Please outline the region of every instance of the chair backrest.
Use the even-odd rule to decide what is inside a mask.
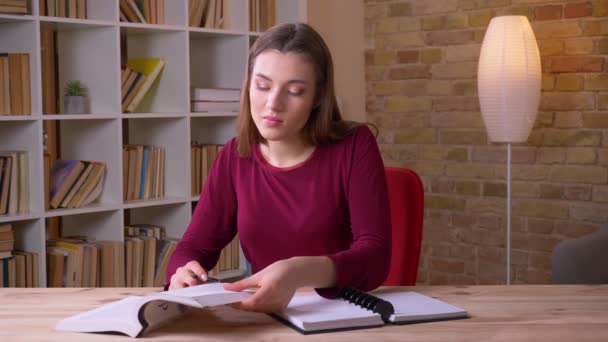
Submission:
[[[608,224],[594,232],[574,239],[563,241],[556,245],[552,253],[552,279],[554,284],[608,284]]]
[[[391,263],[388,276],[383,284],[388,286],[403,285],[415,285],[417,276],[421,249],[424,205],[424,192],[421,179],[415,172],[407,168],[393,167],[385,167],[391,213],[392,235],[392,246]]]

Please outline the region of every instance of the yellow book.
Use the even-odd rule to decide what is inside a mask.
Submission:
[[[150,88],[167,63],[161,58],[133,58],[128,60],[127,65],[131,69],[144,75],[145,75],[145,80],[141,86],[137,90],[137,92],[131,102],[127,105],[126,112],[134,112]]]

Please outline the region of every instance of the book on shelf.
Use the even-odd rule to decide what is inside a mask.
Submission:
[[[215,88],[195,87],[191,87],[191,101],[197,101],[230,102],[239,102],[240,100],[241,90],[237,88]]]
[[[238,113],[240,106],[240,102],[236,101],[191,101],[191,112],[227,112]]]
[[[29,54],[25,53],[0,53],[0,115],[31,115],[30,72],[30,65]]]
[[[167,63],[161,58],[132,58],[127,61],[127,66],[134,71],[145,75],[144,81],[137,90],[132,100],[128,102],[125,112],[133,113],[137,108],[144,97],[150,89]]]
[[[128,144],[123,146],[123,179],[124,185],[123,192],[124,200],[147,200],[160,198],[164,196],[164,169],[165,155],[164,148],[155,146],[145,145],[134,145]]]
[[[14,215],[20,213],[25,213],[29,211],[29,184],[28,177],[29,173],[28,166],[28,153],[25,151],[0,151],[0,216],[5,214]]]
[[[255,31],[262,32],[275,25],[276,19],[276,0],[249,0],[249,31]]]
[[[119,0],[119,13],[121,21],[138,23],[159,24],[165,24],[165,0]]]
[[[0,0],[0,13],[5,14],[29,14],[30,12],[28,5],[28,0]]]
[[[286,309],[281,312],[273,314],[275,318],[302,333],[306,334],[344,330],[380,327],[386,324],[401,324],[463,318],[468,317],[465,310],[436,299],[414,292],[392,292],[375,295],[361,293],[354,299],[325,299],[313,293],[295,294]],[[199,309],[238,302],[252,295],[252,291],[235,292],[224,290],[222,282],[205,284],[142,296],[131,296],[61,320],[54,328],[59,331],[82,332],[115,332],[137,337],[168,323],[185,313],[187,307]],[[365,298],[364,307],[350,302]]]
[[[0,224],[0,288],[7,287],[17,287],[26,288],[38,287],[40,274],[39,269],[39,258],[37,253],[19,250],[15,249],[15,233],[12,224]]]
[[[87,0],[39,0],[39,11],[41,16],[45,16],[62,17],[78,19],[87,19]]]
[[[57,159],[51,168],[50,173],[50,207],[54,209],[57,208],[79,208],[88,205],[97,199],[101,194],[104,185],[105,167],[105,163],[98,161],[89,161],[69,159]]]

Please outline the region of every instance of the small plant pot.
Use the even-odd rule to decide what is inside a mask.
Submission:
[[[64,96],[64,114],[82,114],[87,113],[87,98],[82,96]]]

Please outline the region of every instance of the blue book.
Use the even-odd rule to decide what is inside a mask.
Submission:
[[[141,176],[140,188],[139,199],[144,199],[145,185],[145,180],[146,172],[147,162],[149,151],[149,146],[144,146],[143,151],[142,165]]]

